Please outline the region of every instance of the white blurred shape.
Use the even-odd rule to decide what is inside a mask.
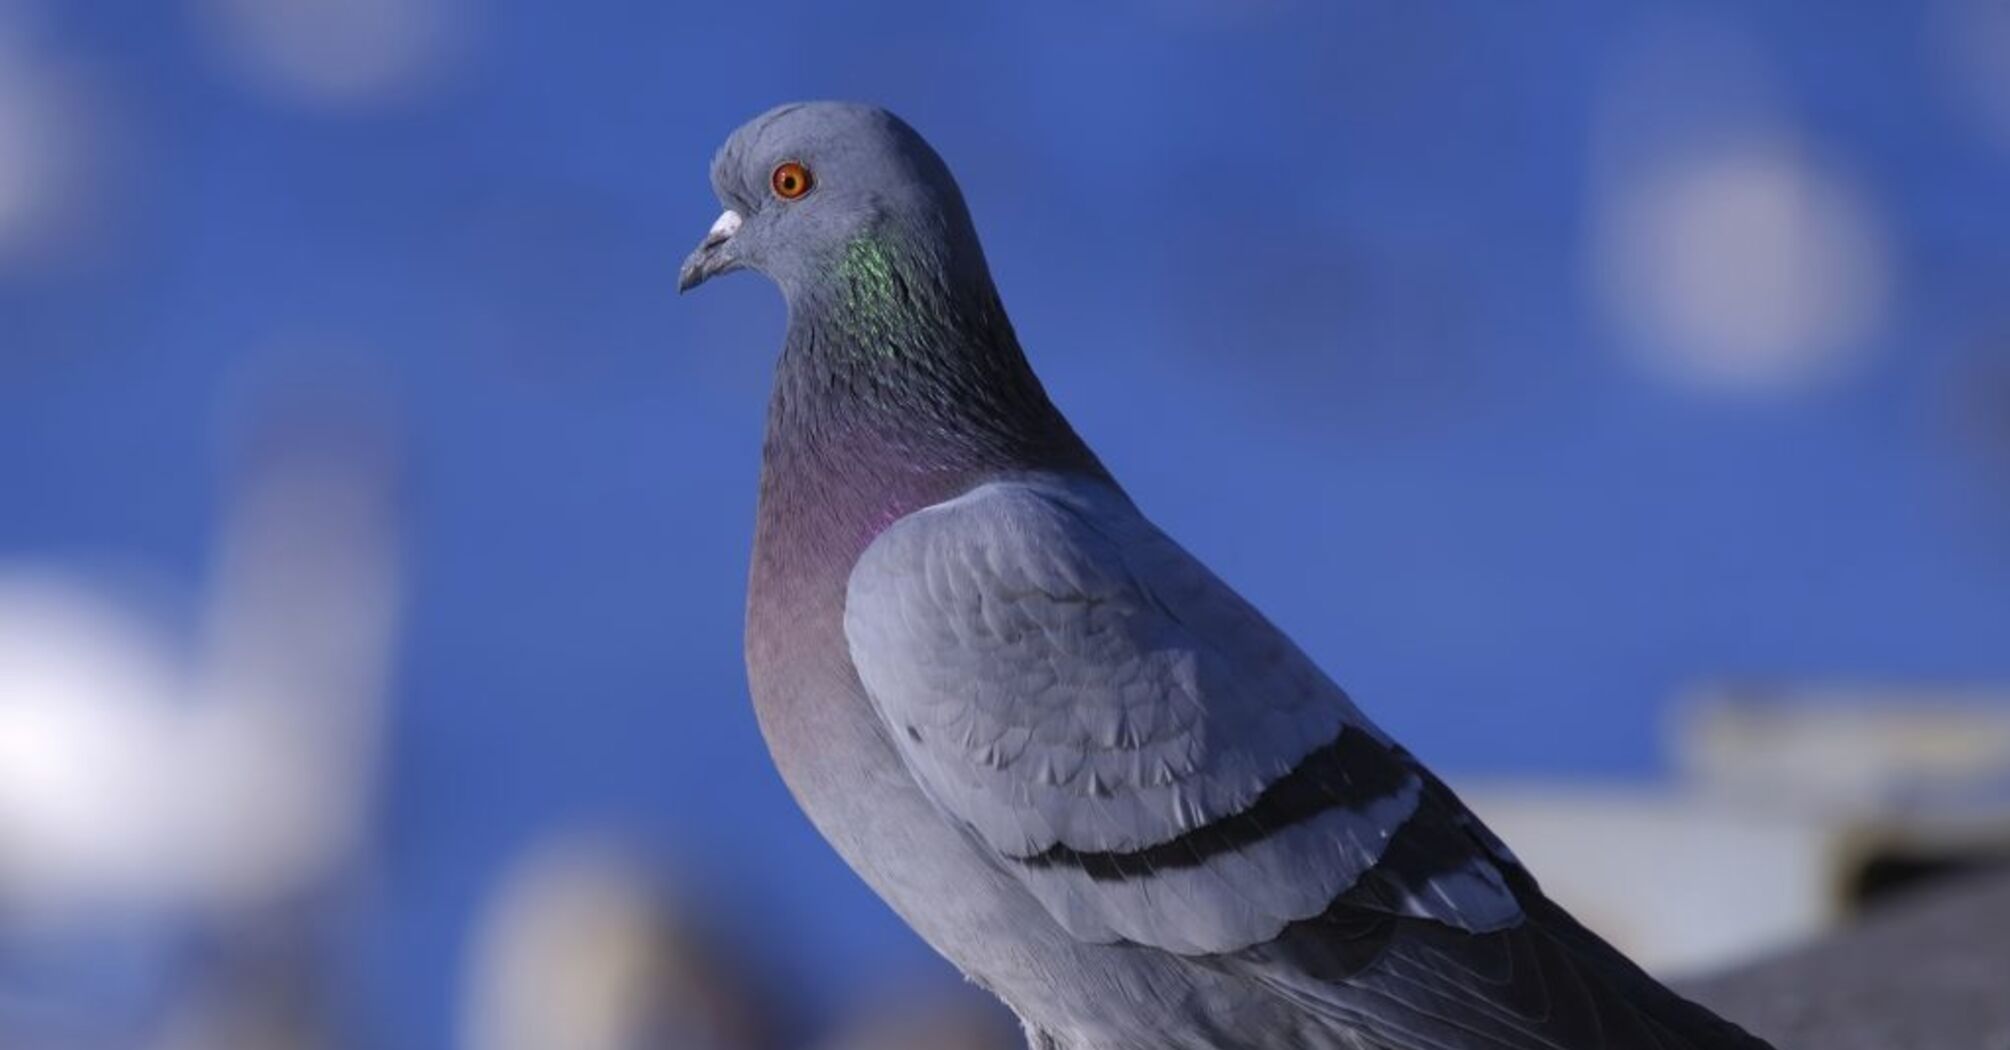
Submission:
[[[114,591],[43,568],[0,569],[0,902],[52,920],[103,906],[222,909],[263,905],[309,885],[349,854],[359,835],[372,777],[393,614],[395,570],[383,514],[384,485],[371,466],[334,457],[284,454],[249,485],[228,524],[205,648],[178,655],[166,634]]]
[[[0,10],[0,263],[64,247],[85,212],[104,122],[82,78],[66,65],[49,58],[14,10]]]
[[[652,1050],[763,1050],[768,1047],[757,992],[744,984],[739,970],[692,930],[656,870],[610,842],[562,839],[533,849],[511,872],[490,901],[472,952],[462,1043],[470,1050]]]
[[[1708,386],[1765,389],[1797,386],[1831,375],[1861,352],[1883,317],[1889,292],[1882,238],[1869,209],[1845,183],[1809,164],[1785,141],[1757,141],[1671,164],[1618,191],[1603,218],[1601,256],[1610,304],[1643,347],[1673,373]]]
[[[2003,150],[2010,153],[2010,5],[1997,0],[1940,0],[1929,7],[1929,26],[1925,38],[1928,48],[1927,62],[1939,76],[1955,107],[1973,121],[1978,131]]]
[[[1787,943],[1821,928],[1830,919],[1833,872],[1821,831],[1796,817],[1740,798],[1722,798],[1681,790],[1588,782],[1525,783],[1477,781],[1458,784],[1459,793],[1539,878],[1546,893],[1648,970],[1664,976],[1704,971]]]
[[[25,216],[31,214],[47,180],[37,144],[45,135],[44,120],[33,89],[12,55],[0,56],[0,237],[19,228]]]
[[[646,1016],[659,950],[653,939],[663,920],[647,879],[615,856],[562,852],[538,858],[512,874],[493,903],[477,944],[473,1013],[468,1021],[470,1046],[482,1050],[522,1050],[560,1045],[586,1050],[617,1050],[630,1044],[632,1029]]]
[[[1677,728],[1678,758],[1691,779],[1729,792],[1831,814],[1908,813],[1946,817],[1949,813],[1987,811],[2010,817],[2010,691],[1995,689],[1837,683],[1784,686],[1722,685],[1698,693],[1685,707]]]
[[[1589,260],[1595,289],[1631,347],[1663,374],[1707,390],[1781,392],[1806,388],[1843,373],[1862,358],[1885,318],[1892,290],[1887,238],[1870,199],[1805,143],[1773,102],[1762,65],[1743,41],[1710,24],[1654,34],[1652,46],[1622,65],[1615,85],[1601,96],[1604,112],[1594,139]],[[1695,72],[1706,68],[1712,78],[1700,84]]]
[[[438,81],[455,58],[465,26],[464,9],[456,0],[196,0],[198,16],[223,57],[256,85],[287,100],[323,108],[344,109],[368,107],[407,100]]]
[[[89,882],[121,881],[144,869],[149,855],[161,845],[150,832],[152,821],[129,802],[157,785],[159,742],[171,734],[175,713],[160,702],[177,690],[178,674],[149,624],[77,580],[35,570],[0,571],[0,885],[12,893]]]
[[[1540,878],[1547,893],[1649,970],[1671,975],[1712,969],[1816,935],[1857,915],[1911,879],[1997,862],[2010,853],[2010,698],[2002,687],[1802,683],[1770,686],[1724,685],[1698,691],[1680,707],[1672,738],[1679,777],[1668,783],[1461,781],[1460,793]]]

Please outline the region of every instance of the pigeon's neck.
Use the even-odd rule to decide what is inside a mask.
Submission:
[[[764,542],[786,540],[787,548],[816,547],[845,565],[891,521],[999,475],[1031,471],[1078,472],[1107,476],[1097,460],[1053,405],[1025,359],[981,259],[958,266],[879,237],[863,237],[845,246],[824,280],[790,295],[790,324],[777,372],[764,443],[761,525]]]

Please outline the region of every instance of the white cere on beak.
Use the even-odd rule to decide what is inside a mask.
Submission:
[[[705,244],[709,246],[718,244],[732,237],[742,223],[743,219],[740,213],[732,209],[727,209],[721,213],[711,226],[705,239]]]

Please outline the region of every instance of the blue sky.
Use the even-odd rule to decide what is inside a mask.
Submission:
[[[442,1045],[469,919],[508,858],[551,829],[585,822],[649,842],[719,896],[733,924],[825,1001],[937,964],[819,843],[772,774],[747,705],[738,643],[762,407],[783,317],[778,295],[751,275],[676,297],[675,266],[717,212],[705,179],[712,150],[741,119],[792,97],[850,97],[888,104],[930,137],[962,179],[1020,337],[1058,400],[1153,516],[1268,610],[1419,755],[1451,772],[1650,776],[1659,768],[1661,713],[1679,689],[1719,678],[1967,682],[2010,678],[2010,207],[2010,139],[1946,47],[1960,4],[1230,4],[1179,0],[1102,5],[434,3],[455,30],[395,96],[329,105],[244,71],[185,4],[6,6],[33,61],[88,84],[101,144],[72,249],[0,263],[0,559],[140,566],[187,587],[202,578],[241,418],[272,387],[331,385],[381,407],[398,436],[408,577],[378,854],[355,909],[355,995],[385,1047]],[[1868,230],[1871,278],[1812,289],[1813,310],[1855,319],[1812,335],[1730,336],[1790,363],[1727,374],[1601,291],[1606,198],[1694,156],[1755,160]]]

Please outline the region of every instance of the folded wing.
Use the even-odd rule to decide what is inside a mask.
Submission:
[[[1066,930],[1087,941],[1128,941],[1190,955],[1229,953],[1269,941],[1293,923],[1322,916],[1342,893],[1357,887],[1398,913],[1470,931],[1503,929],[1519,922],[1521,910],[1501,871],[1509,859],[1471,835],[1439,836],[1448,846],[1426,864],[1378,866],[1392,839],[1419,810],[1424,777],[1280,631],[1140,515],[1118,490],[1094,482],[1033,479],[990,484],[896,522],[865,552],[849,580],[844,630],[861,679],[911,772],[936,804],[1017,875]]]

